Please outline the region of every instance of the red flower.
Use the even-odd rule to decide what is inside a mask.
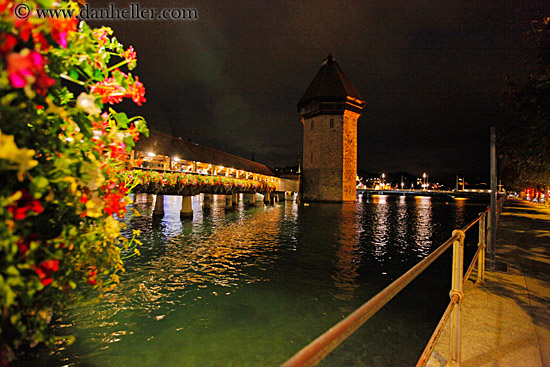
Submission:
[[[145,92],[145,88],[138,78],[137,76],[133,82],[133,84],[131,77],[117,69],[113,72],[120,75],[128,82],[128,88],[127,90],[119,84],[115,77],[109,77],[102,81],[97,83],[90,87],[90,92],[98,95],[102,97],[102,103],[108,103],[113,104],[121,102],[125,98],[130,98],[137,104],[141,106],[146,100],[144,96]]]
[[[21,198],[14,204],[7,207],[9,212],[12,214],[15,220],[20,220],[24,219],[29,211],[39,214],[43,212],[43,208],[39,201],[33,198],[29,191],[22,189],[24,190],[20,190],[21,194]]]
[[[87,194],[83,194],[80,199],[79,201],[83,204],[86,204],[89,199]]]
[[[130,85],[130,93],[125,96],[131,98],[137,105],[141,106],[143,102],[147,102],[144,96],[145,92],[145,88],[141,82],[139,82],[138,78],[136,75],[134,85]]]
[[[121,160],[125,160],[126,146],[123,142],[118,142],[118,143],[110,145],[109,147],[111,151],[110,155],[112,159]]]
[[[32,34],[33,40],[35,45],[40,45],[40,50],[43,51],[47,51],[49,48],[50,47],[43,33],[40,32],[36,33],[33,32]]]
[[[77,27],[78,21],[76,17],[70,18],[58,17],[60,18],[51,18],[47,18],[52,27],[51,34],[52,38],[61,46],[66,49],[67,45],[67,41],[66,38],[69,31],[75,31]]]
[[[53,281],[51,276],[54,272],[58,270],[59,266],[59,260],[47,259],[49,260],[42,261],[35,270],[39,277],[41,282],[45,286],[50,285]]]
[[[0,47],[0,55],[3,55],[8,53],[12,51],[14,47],[17,43],[17,39],[14,35],[2,33],[0,39],[3,39],[3,43]]]
[[[19,252],[21,255],[25,255],[29,249],[30,248],[30,244],[32,241],[36,241],[38,239],[38,235],[36,234],[32,234],[27,237],[28,238],[22,239],[24,238],[19,238],[17,244]]]
[[[92,286],[96,284],[97,282],[97,270],[96,266],[92,266],[92,271],[91,269],[90,274],[88,277],[87,283]]]
[[[102,103],[107,103],[113,104],[121,102],[126,92],[124,88],[120,86],[114,77],[109,77],[102,81],[95,84],[90,87],[90,92],[98,95],[102,97]]]

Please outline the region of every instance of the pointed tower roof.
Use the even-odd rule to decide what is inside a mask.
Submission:
[[[298,103],[299,108],[304,105],[313,100],[324,101],[346,101],[348,97],[364,104],[364,100],[356,88],[343,72],[331,54],[326,58],[322,63],[321,68],[314,78],[304,94],[301,98]]]

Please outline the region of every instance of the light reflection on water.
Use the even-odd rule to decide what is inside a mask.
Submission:
[[[344,204],[312,204],[306,207],[290,203],[273,207],[244,208],[241,204],[232,210],[225,211],[223,197],[215,198],[211,210],[203,210],[197,197],[193,202],[194,216],[192,221],[180,221],[181,197],[165,197],[165,216],[161,219],[151,219],[154,195],[139,194],[134,205],[143,215],[129,220],[127,231],[141,229],[142,256],[129,259],[120,286],[97,304],[75,307],[59,319],[60,332],[77,334],[77,343],[55,353],[47,363],[52,366],[276,366],[399,276],[449,237],[451,230],[473,218],[483,207],[462,202],[438,201],[425,197],[410,198],[385,196],[366,198],[360,202]],[[443,307],[448,299],[448,276],[438,276],[448,270],[435,268],[437,276],[429,278],[430,288],[396,298],[391,316],[372,319],[376,331],[385,330],[374,345],[361,344],[361,354],[354,348],[343,347],[341,352],[335,352],[323,365],[338,366],[358,358],[366,365],[383,366],[413,364],[441,314],[425,315],[418,308],[413,315],[404,311],[411,297],[419,297],[432,308]],[[418,341],[403,337],[418,334]]]

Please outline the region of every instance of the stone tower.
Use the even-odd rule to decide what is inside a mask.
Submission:
[[[357,119],[359,118],[365,102],[355,87],[349,80],[331,55],[323,61],[321,68],[298,103],[298,108],[304,129],[303,140],[302,200],[307,201],[339,202],[356,200],[357,140]]]

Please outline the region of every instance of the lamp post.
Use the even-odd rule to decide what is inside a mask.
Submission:
[[[423,188],[426,189],[427,189],[427,177],[426,173],[423,173]]]
[[[382,173],[382,186],[384,189],[385,183],[385,173]]]

